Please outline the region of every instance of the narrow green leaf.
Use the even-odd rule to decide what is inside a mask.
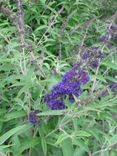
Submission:
[[[68,110],[50,110],[52,111],[47,111],[37,114],[39,116],[46,116],[50,115],[48,116],[53,115],[51,116],[56,115],[54,116],[58,115],[61,115],[67,111]]]
[[[11,142],[13,143],[13,147],[11,148],[13,152],[14,156],[15,155],[18,153],[20,146],[20,140],[17,134],[13,136],[12,135]]]
[[[115,135],[113,135],[110,139],[109,137],[109,141],[110,145],[115,144],[117,143],[117,134]]]
[[[61,134],[61,136],[60,134],[55,144],[56,145],[58,145],[67,138],[69,138],[69,135],[65,134]]]
[[[107,67],[111,68],[115,70],[117,70],[117,64],[113,63],[109,61],[105,61],[107,62],[102,62],[101,64]]]
[[[84,151],[88,152],[89,151],[88,147],[85,143],[85,142],[80,139],[78,140],[77,138],[73,140],[74,145],[76,145],[83,149]]]
[[[80,131],[75,132],[75,136],[81,137],[85,136],[86,137],[90,137],[92,135],[87,132],[82,130]]]
[[[114,78],[110,76],[106,76],[106,79],[111,81],[117,83],[117,79]]]
[[[92,75],[91,77],[93,80],[96,76],[96,79],[106,83],[106,79],[101,75]]]
[[[26,114],[24,111],[15,111],[17,112],[12,112],[8,114],[6,114],[5,119],[6,117],[5,121],[7,121],[18,118],[24,117]]]
[[[0,150],[2,150],[9,147],[14,146],[14,144],[10,144],[8,145],[0,145]]]
[[[70,138],[66,138],[68,139],[63,140],[61,146],[63,152],[63,156],[73,156],[73,151],[74,151],[72,143],[72,140]]]
[[[41,143],[43,151],[45,156],[47,155],[47,145],[46,141],[44,137],[41,138]]]
[[[23,130],[24,131],[30,128],[32,126],[30,125],[24,124],[26,125],[19,126],[8,131],[0,137],[0,145],[1,145],[9,138],[13,135]]]
[[[85,155],[85,153],[84,148],[83,150],[80,146],[79,149],[77,146],[74,152],[74,155],[72,156],[81,156]]]
[[[32,148],[37,145],[40,144],[40,139],[38,138],[30,138],[32,139],[28,139],[24,141],[21,145],[19,150],[19,154],[20,154],[26,150],[30,148]]]
[[[38,27],[35,31],[36,33],[40,31],[40,30],[47,29],[47,26],[46,25],[42,25]]]

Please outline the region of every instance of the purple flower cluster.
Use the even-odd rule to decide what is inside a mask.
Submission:
[[[37,112],[38,111],[31,111],[29,114],[28,119],[31,124],[36,125],[38,123]]]
[[[109,95],[109,93],[108,89],[112,90],[110,91],[114,93],[112,94],[117,94],[117,83],[116,82],[112,82],[110,83],[109,84],[109,88],[102,92],[101,96],[104,97]]]
[[[60,82],[59,82],[54,86],[53,87],[51,93],[45,95],[44,100],[45,98],[45,101],[48,105],[50,109],[55,110],[60,110],[65,109],[65,101],[64,103],[65,97],[69,97],[68,98],[70,102],[74,102],[74,96],[78,97],[81,93],[82,91],[81,84],[86,84],[89,80],[90,79],[88,74],[85,69],[80,69],[79,65],[81,65],[78,63],[74,65],[72,69],[71,69],[67,72],[65,74]]]
[[[103,58],[103,55],[100,49],[96,47],[89,47],[91,48],[87,49],[83,52],[82,51],[81,58],[83,63],[84,61],[84,64],[88,64],[92,69],[97,68],[99,64],[99,60]]]
[[[103,55],[101,48],[100,50],[100,47],[96,47],[92,46],[90,47],[81,53],[81,58],[82,64],[89,65],[90,68],[94,69],[98,67],[99,65],[99,60],[100,60],[104,57],[104,53]],[[99,39],[99,40],[102,44],[104,46],[109,48],[112,46],[112,42],[111,39],[117,38],[117,25],[113,23],[114,24],[110,24],[107,29],[108,29],[108,32]]]
[[[111,82],[109,86],[112,92],[117,94],[117,83],[116,82],[112,82],[112,84]]]
[[[111,23],[113,24],[109,25],[108,30],[109,31],[98,40],[101,42],[109,48],[112,46],[111,39],[113,39],[117,38],[117,25],[115,23]]]

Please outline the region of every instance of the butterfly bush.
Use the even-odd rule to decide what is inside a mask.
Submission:
[[[89,75],[86,69],[87,66],[87,68],[96,69],[99,65],[99,63],[105,56],[103,52],[103,47],[105,47],[110,48],[112,45],[112,39],[117,39],[117,25],[113,23],[114,24],[109,25],[108,28],[108,32],[99,39],[99,40],[102,45],[101,47],[97,47],[93,46],[87,48],[83,51],[81,51],[80,57],[80,61],[73,65],[73,67],[64,74],[62,78],[57,84],[53,86],[51,91],[50,92],[50,93],[45,94],[44,99],[50,109],[55,110],[62,110],[66,108],[65,99],[68,98],[69,102],[72,103],[75,101],[75,97],[79,97],[80,95],[83,91],[81,85],[87,84],[90,79]],[[117,94],[117,84],[116,82],[112,82],[108,84],[108,88],[106,90],[102,91],[100,97],[108,96],[109,94],[109,93],[108,89],[109,89],[113,92],[111,93]],[[29,122],[33,125],[37,125],[39,123],[37,115],[38,112],[34,110],[29,113],[28,118]]]
[[[61,81],[60,81],[54,86],[53,87],[50,93],[46,94],[44,98],[46,103],[47,103],[48,107],[53,110],[60,110],[65,109],[66,105],[65,107],[65,98],[68,97],[68,98],[71,103],[75,101],[74,96],[78,97],[82,92],[81,84],[86,84],[90,79],[88,72],[87,73],[86,69],[80,68],[80,64],[79,62],[73,66],[70,70],[66,72]]]
[[[75,101],[74,97],[76,96],[77,98],[82,92],[81,84],[86,84],[90,79],[89,75],[85,67],[91,68],[94,69],[98,67],[100,62],[104,57],[103,48],[104,50],[104,47],[110,48],[108,47],[112,46],[111,42],[111,38],[112,39],[117,37],[117,31],[116,33],[117,27],[117,25],[113,23],[108,26],[108,30],[106,34],[102,36],[99,40],[103,46],[99,47],[92,46],[88,48],[81,52],[80,57],[81,58],[79,62],[73,65],[72,69],[66,72],[61,81],[60,81],[54,86],[52,88],[51,92],[45,95],[44,98],[45,101],[50,109],[54,110],[58,110],[65,109],[66,107],[65,102],[65,98],[68,97],[68,98],[71,103]],[[116,84],[112,84],[110,87],[113,91],[117,87]]]

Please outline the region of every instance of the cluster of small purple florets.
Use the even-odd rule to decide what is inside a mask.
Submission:
[[[69,97],[67,98],[71,101],[69,102],[74,102],[74,99],[75,95],[77,98],[82,92],[81,84],[85,84],[89,81],[89,77],[88,73],[85,69],[81,68],[81,63],[84,67],[87,66],[93,69],[98,67],[99,65],[99,63],[104,56],[103,51],[100,47],[91,46],[83,52],[81,54],[81,58],[80,62],[76,63],[71,70],[68,71],[63,77],[61,81],[54,86],[53,87],[51,93],[47,94],[46,94],[44,98],[50,109],[56,110],[61,109],[65,109],[65,103],[64,101],[65,97]],[[117,30],[117,25],[113,23],[114,24],[109,25],[107,33],[99,39],[102,43],[103,45],[103,47],[109,47],[111,44],[111,39],[117,37],[117,32],[114,30]],[[114,87],[115,89],[115,86]]]
[[[117,93],[117,82],[111,82],[109,85],[108,89],[107,88],[106,90],[102,92],[101,97],[104,97],[109,95],[109,91],[107,90],[110,89],[112,93],[116,95]]]
[[[103,44],[109,48],[112,46],[112,42],[111,39],[117,39],[117,24],[113,23],[109,25],[107,29],[108,29],[108,32],[99,39],[99,41],[103,43]]]
[[[98,67],[99,63],[99,59],[100,61],[103,57],[103,54],[101,50],[97,47],[89,47],[91,48],[87,49],[83,52],[82,53],[81,55],[82,63],[88,65],[93,69]]]
[[[28,119],[31,124],[36,125],[38,123],[38,119],[37,115],[38,111],[31,111],[29,114]]]
[[[110,86],[111,91],[116,94],[117,94],[117,82],[114,82],[110,83],[109,88]]]
[[[102,49],[99,47],[92,46],[86,49],[81,54],[82,63],[88,65],[89,65],[90,68],[94,69],[98,67],[99,65],[100,60],[104,57],[104,54],[102,50],[103,48]],[[112,45],[112,39],[113,39],[117,38],[117,26],[114,22],[112,25],[111,23],[108,27],[108,32],[99,39],[100,42],[102,43],[103,47],[108,47],[109,49]]]
[[[81,69],[77,66],[79,66],[79,63],[78,63],[74,65],[72,69],[71,69],[67,72],[65,74],[60,82],[59,82],[54,86],[53,87],[51,93],[45,95],[44,100],[45,98],[45,101],[48,105],[50,109],[54,110],[58,110],[65,109],[66,105],[65,107],[65,103],[64,101],[67,96],[70,102],[74,102],[74,96],[78,97],[82,92],[81,84],[86,84],[89,80],[90,79],[88,73],[85,69]]]

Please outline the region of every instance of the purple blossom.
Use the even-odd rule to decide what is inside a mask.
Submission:
[[[76,70],[80,69],[80,67],[82,64],[82,62],[80,61],[76,63],[75,63],[72,68],[72,70]]]
[[[81,57],[83,60],[86,60],[90,58],[91,56],[91,52],[88,50],[84,52]]]
[[[102,36],[99,40],[99,41],[104,43],[108,42],[108,40],[112,38],[111,34],[106,34]]]
[[[103,58],[103,55],[101,51],[98,47],[89,47],[91,48],[87,50],[83,52],[82,52],[81,56],[82,62],[83,63],[90,66],[92,69],[95,68],[97,68],[99,63],[99,60]]]
[[[80,84],[86,84],[90,79],[89,75],[88,74],[85,70],[80,70],[78,73],[78,80]]]
[[[115,82],[111,82],[109,85],[110,90],[114,93],[116,94],[117,92],[117,83]],[[104,97],[109,95],[109,92],[106,88],[106,90],[102,92],[101,96]]]
[[[33,124],[34,125],[36,125],[38,123],[37,112],[38,111],[31,111],[29,114],[28,118],[29,122]]]
[[[98,67],[99,63],[99,62],[96,58],[96,60],[91,62],[90,65],[91,68],[93,69]]]
[[[65,109],[65,105],[63,99],[62,98],[60,99],[53,99],[49,101],[48,102],[48,107],[53,110],[60,110]]]
[[[53,87],[50,93],[45,95],[44,99],[46,103],[47,103],[49,108],[55,110],[61,109],[65,109],[65,105],[64,101],[67,96],[70,101],[70,102],[74,102],[74,96],[78,97],[82,92],[82,89],[80,85],[82,84],[86,84],[89,80],[90,79],[88,73],[85,69],[80,69],[80,64],[79,62],[73,66],[73,68],[66,72],[61,81],[59,82],[54,86]]]
[[[62,82],[65,82],[63,83],[70,81],[74,78],[75,74],[74,70],[72,69],[68,71],[67,71],[63,77]]]
[[[86,50],[83,52],[82,51],[81,58],[81,59],[86,61],[91,62],[89,61],[93,59],[94,61],[95,58],[99,58],[97,59],[102,58],[102,55],[103,57],[101,50],[97,47],[92,47],[94,46],[90,47],[90,49]]]
[[[112,92],[117,93],[117,83],[116,82],[112,82],[112,84],[111,82],[109,86]]]
[[[101,97],[104,97],[109,95],[109,93],[107,89],[101,93]]]
[[[109,26],[106,28],[108,28],[108,32],[99,39],[100,43],[101,42],[109,48],[112,46],[111,39],[113,39],[111,38],[116,39],[117,33],[116,34],[117,26],[114,22],[110,27],[110,23]]]

